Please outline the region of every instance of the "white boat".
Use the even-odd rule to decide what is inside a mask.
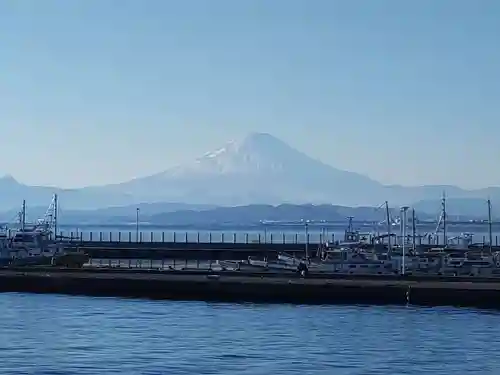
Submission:
[[[297,267],[300,263],[305,261],[305,260],[297,258],[293,256],[287,254],[281,253],[283,254],[278,254],[278,261],[282,263],[280,264],[285,264],[291,267]]]
[[[88,256],[83,253],[76,251],[67,251],[65,244],[52,238],[57,226],[57,195],[55,194],[44,218],[33,224],[27,224],[25,220],[26,216],[26,206],[24,201],[22,210],[19,214],[20,219],[17,227],[7,231],[7,236],[0,236],[0,263],[3,265],[19,266],[30,265],[55,265],[63,264],[81,266],[88,260]]]
[[[266,259],[264,260],[256,259],[249,257],[246,263],[241,262],[240,266],[240,270],[242,267],[245,268],[260,269],[265,270],[296,271],[298,265],[291,265],[287,262],[281,261],[278,258],[278,261],[270,262]]]
[[[322,259],[314,259],[306,263],[310,272],[316,272],[335,273],[358,274],[374,274],[393,273],[399,268],[398,260],[378,259],[378,254],[373,254],[360,252],[349,249],[335,249],[328,252],[326,258]],[[281,254],[277,257],[283,262],[285,262],[291,267],[297,267],[302,262],[304,264],[305,260],[296,258],[285,254]]]

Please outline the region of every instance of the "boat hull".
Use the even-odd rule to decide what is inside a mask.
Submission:
[[[84,264],[89,261],[89,257],[87,254],[79,253],[68,253],[58,256],[35,256],[22,258],[18,258],[10,260],[7,264],[14,267],[31,266],[53,266],[73,268],[82,268]]]

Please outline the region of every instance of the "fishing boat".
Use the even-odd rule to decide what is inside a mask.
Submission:
[[[256,270],[261,269],[277,271],[297,271],[297,265],[293,265],[289,263],[278,258],[278,261],[268,261],[268,259],[258,259],[254,257],[248,257],[247,262],[240,264],[240,270],[242,266],[245,269],[252,269]]]
[[[51,203],[44,217],[31,224],[26,223],[26,202],[23,201],[22,209],[19,214],[19,222],[16,228],[10,229],[6,229],[6,235],[0,235],[0,265],[5,266],[20,266],[47,265],[73,267],[82,267],[89,259],[88,255],[70,246],[61,239],[57,239],[56,232],[57,234],[57,195],[54,195]]]

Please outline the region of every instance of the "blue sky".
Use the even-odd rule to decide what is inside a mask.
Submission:
[[[333,166],[366,174],[384,183],[421,184],[455,184],[465,187],[500,185],[500,105],[500,2],[494,0],[346,1],[324,0],[181,0],[127,0],[5,0],[0,2],[0,131],[2,138],[0,173],[9,173],[22,182],[70,187],[114,182],[158,172],[193,158],[253,131],[269,132],[293,146]]]

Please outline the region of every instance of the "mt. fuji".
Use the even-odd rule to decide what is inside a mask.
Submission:
[[[412,205],[418,202],[432,200],[431,203],[422,202],[421,207],[436,207],[436,215],[439,210],[439,199],[444,191],[460,211],[466,198],[467,212],[475,211],[482,212],[487,198],[491,198],[493,202],[500,200],[500,188],[496,187],[474,190],[465,190],[455,186],[428,186],[406,187],[398,185],[386,186],[363,175],[338,169],[316,160],[293,148],[271,135],[263,133],[251,133],[242,140],[229,142],[224,146],[189,162],[150,176],[134,179],[123,183],[74,189],[40,186],[28,186],[17,181],[11,176],[0,177],[0,210],[17,209],[24,198],[31,207],[49,203],[53,193],[59,193],[61,205],[64,209],[87,210],[115,206],[137,205],[141,203],[172,203],[171,209],[183,204],[187,207],[228,206],[254,204],[308,203],[317,204],[323,203],[347,206],[378,206],[387,199],[391,206]]]
[[[114,186],[117,191],[147,200],[205,203],[225,205],[234,205],[258,203],[278,204],[283,202],[296,203],[340,203],[352,205],[373,204],[374,197],[382,199],[383,185],[364,176],[354,173],[336,169],[312,158],[298,151],[271,135],[264,133],[252,133],[240,141],[232,141],[216,151],[209,152],[189,163],[175,167],[151,176],[137,179]],[[368,190],[371,197],[365,196]]]

